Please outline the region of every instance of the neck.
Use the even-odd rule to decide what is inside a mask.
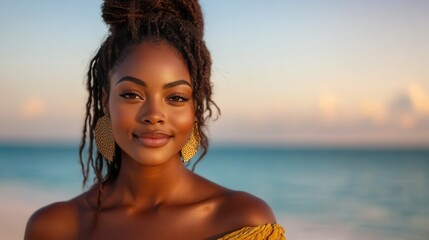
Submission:
[[[154,207],[173,202],[178,201],[185,196],[184,191],[189,188],[189,182],[190,172],[180,160],[179,156],[175,157],[160,165],[154,166],[146,166],[138,163],[124,154],[122,156],[120,172],[116,180],[110,186],[111,190],[107,197],[111,195],[115,202],[124,205],[140,208],[147,208]]]

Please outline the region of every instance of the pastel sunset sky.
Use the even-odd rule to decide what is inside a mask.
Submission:
[[[246,0],[202,0],[201,4],[205,15],[205,38],[213,58],[213,78],[215,99],[222,110],[222,116],[209,128],[212,141],[219,144],[238,143],[289,145],[373,146],[429,146],[429,1],[421,0],[297,0],[293,1],[275,0],[268,1]],[[75,0],[56,0],[24,1],[0,0],[0,111],[0,141],[79,141],[83,122],[85,98],[84,79],[89,60],[106,35],[107,29],[100,16],[101,1]]]

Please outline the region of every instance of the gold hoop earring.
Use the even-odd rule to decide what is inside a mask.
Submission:
[[[113,157],[115,152],[115,143],[112,132],[111,123],[110,117],[107,115],[105,115],[100,118],[97,121],[95,128],[95,140],[97,147],[98,151],[102,154],[103,157],[110,161],[113,161]]]
[[[196,121],[193,127],[191,135],[188,141],[183,147],[181,151],[182,159],[183,157],[183,162],[187,162],[197,154],[200,143],[200,137],[198,129],[198,125]]]

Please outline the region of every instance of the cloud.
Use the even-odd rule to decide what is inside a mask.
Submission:
[[[351,145],[381,145],[385,146],[408,145],[427,145],[429,138],[429,114],[425,112],[429,106],[429,92],[417,84],[410,84],[404,86],[387,98],[377,97],[354,99],[340,93],[326,92],[309,99],[310,104],[289,104],[286,100],[277,102],[271,106],[257,106],[246,111],[242,110],[236,110],[225,113],[220,121],[214,124],[215,128],[212,132],[216,141],[221,142],[227,141],[240,142],[258,142],[280,144],[328,144]]]
[[[399,94],[395,96],[389,104],[389,113],[392,121],[404,129],[411,129],[416,127],[420,123],[424,121],[429,115],[429,95],[419,84],[413,83],[408,86],[406,90]]]
[[[360,114],[362,115],[364,119],[368,119],[372,121],[374,123],[378,125],[385,123],[387,119],[388,111],[386,107],[382,102],[378,101],[371,101],[365,100],[367,101],[363,101],[360,105]]]
[[[417,84],[413,82],[408,88],[408,93],[410,101],[412,104],[413,108],[416,112],[416,113],[424,115],[429,115],[429,93],[426,93],[424,89]]]
[[[403,128],[406,129],[410,129],[415,127],[417,122],[417,121],[416,117],[412,114],[403,113],[405,114],[401,114],[398,120],[399,125]]]
[[[46,111],[46,105],[42,98],[36,97],[32,97],[30,98],[29,98],[21,105],[20,110],[20,115],[26,119],[32,119],[41,117]]]
[[[391,120],[394,124],[398,125],[402,128],[405,129],[409,129],[413,128],[416,124],[416,118],[414,115],[414,109],[412,100],[408,92],[406,91],[405,91],[398,94],[390,101],[389,105],[389,109]]]
[[[389,110],[391,114],[396,115],[400,115],[405,113],[409,113],[413,112],[413,105],[411,99],[407,93],[402,92],[394,97],[389,104]]]
[[[334,122],[337,120],[338,116],[338,98],[336,95],[330,94],[325,94],[320,97],[319,102],[319,108],[321,115],[323,121],[328,122]]]

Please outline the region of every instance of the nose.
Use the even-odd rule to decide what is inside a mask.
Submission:
[[[157,101],[154,99],[148,99],[143,105],[140,112],[139,121],[147,125],[152,125],[161,124],[165,122],[165,115],[163,107],[161,102]]]

